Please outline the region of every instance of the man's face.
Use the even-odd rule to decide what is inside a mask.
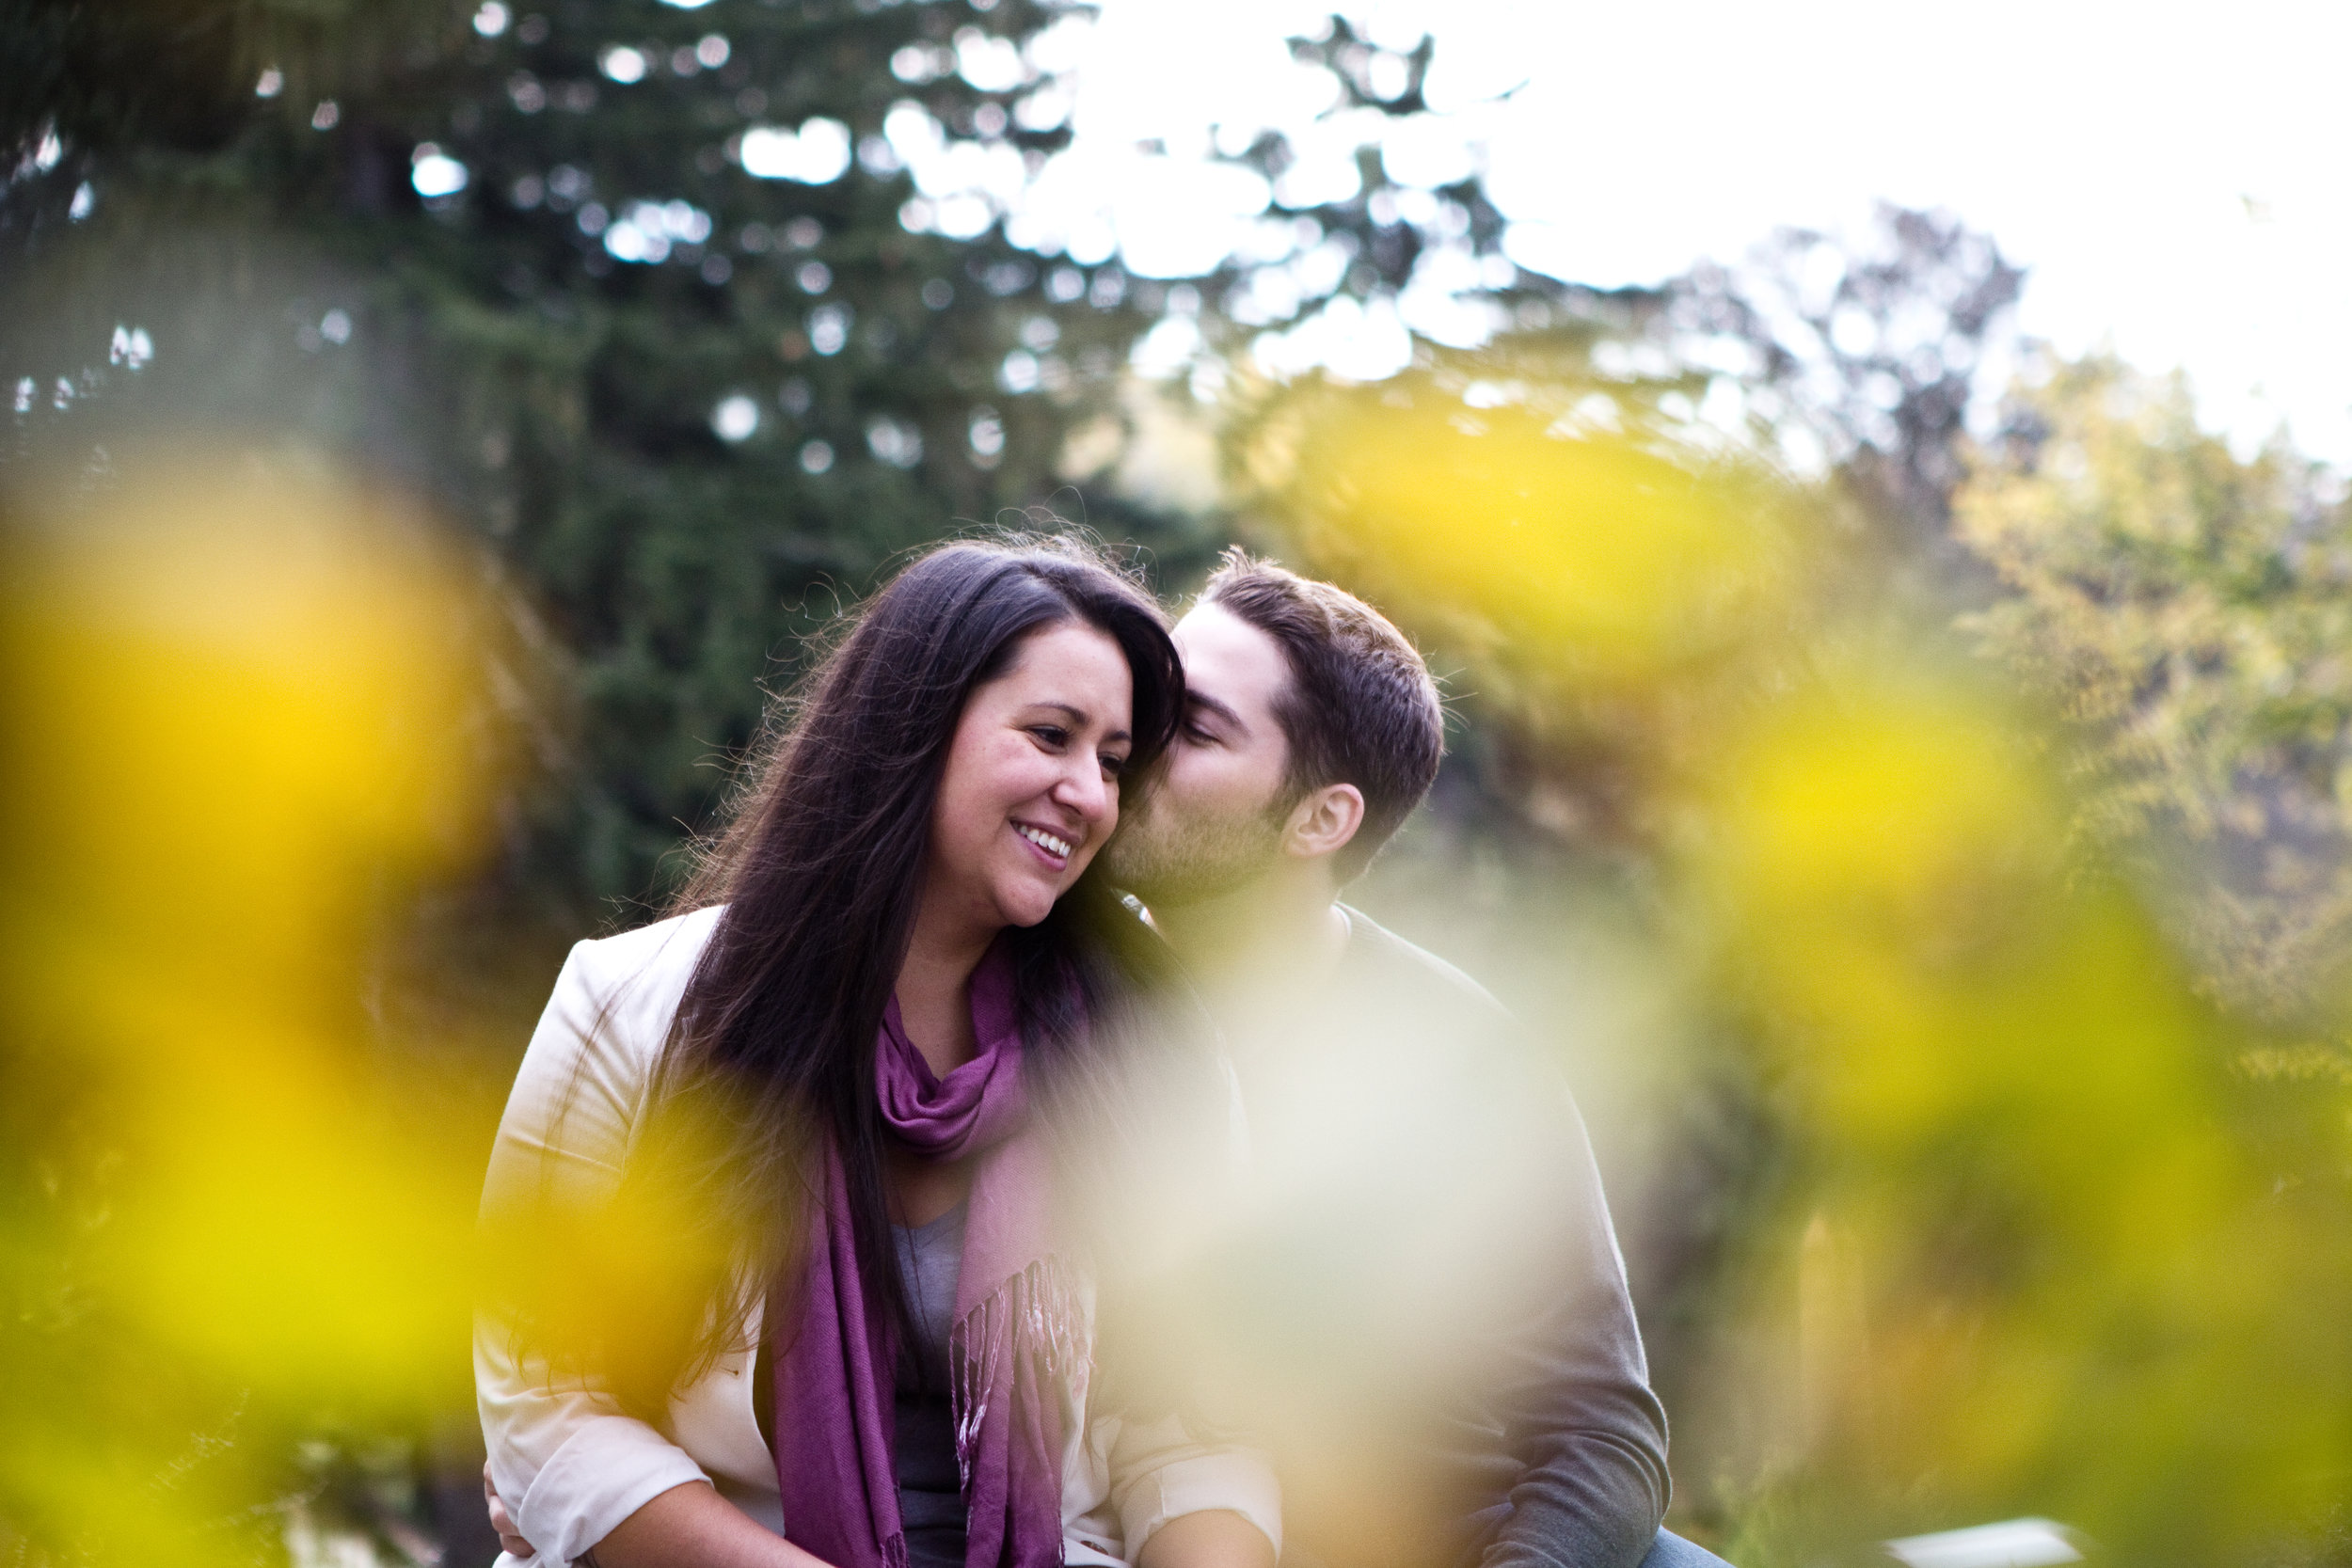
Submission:
[[[1263,874],[1276,859],[1291,801],[1284,784],[1290,749],[1274,709],[1292,679],[1286,657],[1268,635],[1212,603],[1188,612],[1172,631],[1185,669],[1187,709],[1156,784],[1104,850],[1109,879],[1154,907],[1178,907],[1230,892]]]

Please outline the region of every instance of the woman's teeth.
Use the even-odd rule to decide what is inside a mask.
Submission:
[[[1074,852],[1074,847],[1068,842],[1042,830],[1025,825],[1016,825],[1016,831],[1023,836],[1056,857],[1066,860]]]

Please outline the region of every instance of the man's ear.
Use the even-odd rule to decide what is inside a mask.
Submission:
[[[1359,787],[1349,784],[1333,784],[1310,792],[1295,806],[1286,822],[1281,840],[1283,853],[1294,858],[1311,860],[1331,855],[1351,841],[1361,826],[1366,806]]]

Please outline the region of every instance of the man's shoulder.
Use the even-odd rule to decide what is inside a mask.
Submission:
[[[1339,907],[1349,924],[1350,940],[1343,969],[1347,983],[1454,1008],[1466,1008],[1499,1022],[1510,1019],[1509,1010],[1482,984],[1455,965],[1391,930],[1355,908],[1343,903]]]

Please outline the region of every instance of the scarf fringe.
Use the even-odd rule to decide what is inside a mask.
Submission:
[[[1076,1279],[1058,1259],[1049,1256],[1034,1260],[969,1310],[951,1329],[948,1347],[952,1379],[951,1399],[960,1484],[969,1494],[972,1464],[992,1395],[1002,1380],[1007,1397],[1012,1395],[1021,1363],[1031,1362],[1041,1378],[1056,1378],[1087,1358],[1084,1303]]]

